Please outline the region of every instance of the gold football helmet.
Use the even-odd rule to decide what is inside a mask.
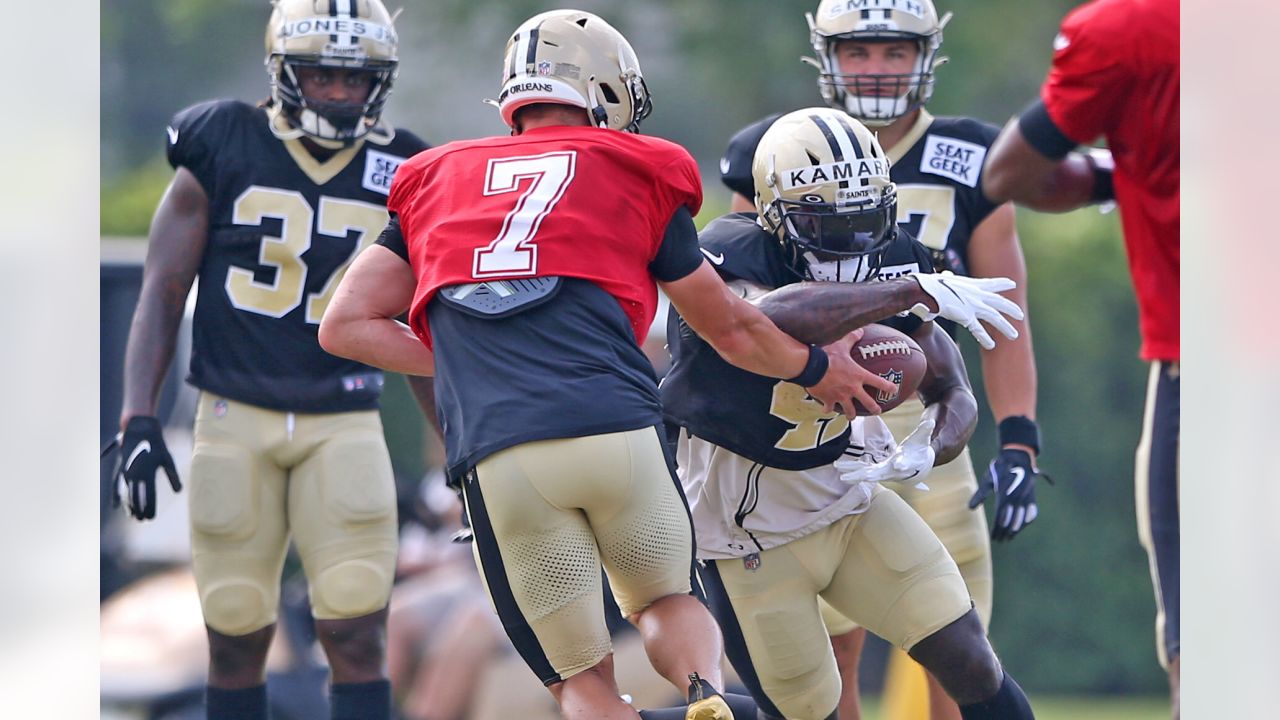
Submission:
[[[601,18],[591,13],[577,10],[555,10],[534,16],[520,25],[508,41],[504,55],[503,84],[496,104],[506,125],[515,128],[514,113],[522,106],[537,103],[566,104],[586,109],[593,126],[636,132],[640,122],[652,111],[651,99],[643,78],[637,56],[625,37]]]
[[[949,12],[940,19],[931,0],[821,0],[816,14],[806,13],[815,57],[803,59],[819,69],[818,85],[823,98],[831,107],[845,111],[872,127],[883,126],[927,103],[933,92],[935,67],[946,62],[947,58],[938,56],[943,40],[943,28],[952,17]],[[915,42],[919,49],[914,72],[898,75],[862,75],[841,73],[835,53],[836,45],[843,40],[881,41],[906,40]]]
[[[795,272],[813,280],[857,282],[873,278],[880,267],[881,255],[896,236],[896,187],[890,178],[890,161],[869,129],[842,111],[823,107],[803,109],[786,114],[773,123],[758,144],[751,167],[756,191],[755,204],[761,225],[779,239]]]
[[[397,39],[393,24],[394,20],[380,0],[273,0],[273,11],[266,30],[266,65],[271,84],[272,129],[283,137],[296,137],[304,134],[328,147],[347,145],[370,132],[377,124],[392,87],[398,68]],[[299,85],[296,68],[305,66],[354,70],[370,73],[370,91],[363,104],[324,102],[304,97]]]

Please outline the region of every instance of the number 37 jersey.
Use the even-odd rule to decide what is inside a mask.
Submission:
[[[178,113],[167,128],[169,163],[192,172],[207,194],[209,205],[207,246],[200,266],[189,381],[199,388],[254,405],[280,410],[314,413],[376,408],[383,376],[374,368],[327,354],[317,343],[317,326],[346,269],[360,250],[373,242],[387,222],[386,199],[398,165],[427,146],[408,132],[373,134],[319,162],[298,139],[280,140],[271,130],[266,110],[237,101],[223,100],[197,104]]]

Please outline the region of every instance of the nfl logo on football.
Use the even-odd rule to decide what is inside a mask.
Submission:
[[[877,401],[882,404],[891,402],[897,399],[903,379],[903,372],[899,370],[890,370],[879,375],[895,384],[895,389],[891,392],[879,391],[877,395]]]

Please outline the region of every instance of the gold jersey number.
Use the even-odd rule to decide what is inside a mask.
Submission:
[[[934,185],[899,185],[897,188],[899,217],[904,225],[912,223],[918,215],[921,221],[915,238],[922,244],[930,249],[939,250],[945,249],[955,220],[955,188],[950,186]]]
[[[251,185],[236,201],[233,210],[233,222],[238,225],[259,225],[267,217],[281,220],[280,237],[264,235],[259,252],[259,264],[276,269],[274,282],[266,283],[255,280],[253,270],[234,266],[229,269],[225,283],[226,292],[232,304],[238,309],[278,318],[286,315],[303,303],[308,270],[302,255],[311,247],[313,229],[323,235],[345,239],[351,231],[357,232],[357,240],[351,253],[329,276],[320,290],[306,295],[305,322],[318,324],[345,272],[357,255],[376,238],[376,232],[386,225],[388,214],[383,206],[364,202],[321,196],[317,213],[300,192]]]
[[[774,386],[769,414],[795,426],[784,434],[774,446],[779,449],[789,451],[804,451],[813,449],[836,438],[849,427],[850,421],[844,415],[825,411],[821,402],[812,398],[804,388],[791,382],[781,381]]]

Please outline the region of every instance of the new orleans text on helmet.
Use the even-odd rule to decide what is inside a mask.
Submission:
[[[545,93],[550,93],[553,89],[552,85],[548,83],[527,82],[512,85],[504,90],[499,97],[499,103],[510,95],[533,91]]]

